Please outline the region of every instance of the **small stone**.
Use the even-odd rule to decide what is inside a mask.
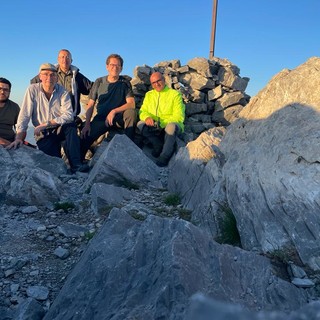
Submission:
[[[12,296],[10,299],[11,304],[16,305],[18,304],[18,300],[19,300],[17,296]]]
[[[54,254],[59,257],[59,258],[63,260],[64,259],[65,259],[70,256],[69,250],[65,249],[61,247],[57,247],[59,248],[55,249]]]
[[[29,214],[34,213],[38,211],[38,208],[35,206],[28,206],[23,208],[22,208],[21,212],[25,214]]]
[[[316,285],[315,284],[315,283],[309,279],[303,279],[297,278],[293,278],[291,282],[296,286],[302,288],[310,288]]]
[[[10,290],[12,293],[16,293],[19,289],[20,285],[15,283],[10,285]]]
[[[28,258],[26,257],[19,257],[11,259],[10,263],[10,267],[16,269],[14,270],[19,270],[25,266],[28,262]]]
[[[46,226],[42,225],[41,225],[37,228],[37,232],[44,231],[46,230]]]
[[[294,278],[298,278],[302,279],[307,277],[307,275],[305,271],[300,267],[295,265],[292,263],[291,262],[288,266],[289,275],[290,274],[292,274]]]
[[[41,286],[31,286],[27,288],[27,293],[28,297],[30,297],[40,301],[43,301],[47,299],[49,294],[49,291],[47,287]]]
[[[6,278],[7,277],[8,277],[14,274],[15,272],[15,270],[13,269],[9,269],[4,272]]]
[[[38,276],[39,274],[39,270],[36,270],[32,271],[29,273],[31,277],[32,276]]]

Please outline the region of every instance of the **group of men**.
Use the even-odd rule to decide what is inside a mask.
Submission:
[[[63,49],[58,52],[58,64],[45,63],[40,66],[38,75],[31,80],[31,84],[26,91],[21,107],[9,99],[11,88],[11,82],[4,78],[0,78],[0,144],[9,149],[15,149],[25,143],[29,121],[34,125],[34,135],[38,149],[51,156],[61,157],[62,147],[67,157],[71,173],[89,171],[89,167],[85,161],[85,157],[92,144],[102,135],[115,128],[122,128],[129,139],[134,140],[136,127],[140,134],[150,142],[153,148],[152,152],[158,166],[166,166],[174,152],[176,136],[184,130],[185,107],[180,93],[166,85],[164,77],[160,72],[153,73],[150,77],[150,82],[153,89],[147,92],[139,112],[136,111],[134,95],[130,81],[128,77],[120,75],[123,67],[123,58],[117,54],[110,54],[106,61],[107,76],[99,77],[93,84],[89,79],[79,72],[78,68],[72,65],[72,57],[69,50]],[[79,115],[81,111],[80,95],[88,95],[89,100],[86,108],[85,123],[80,127],[82,132],[78,133]]]

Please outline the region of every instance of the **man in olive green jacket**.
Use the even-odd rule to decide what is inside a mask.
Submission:
[[[153,147],[152,155],[157,159],[156,164],[161,167],[166,166],[174,152],[175,144],[177,135],[184,130],[185,108],[180,92],[170,88],[165,84],[165,80],[163,76],[160,72],[156,72],[151,75],[150,80],[153,90],[146,93],[144,100],[139,112],[140,121],[138,122],[137,126],[142,135],[147,138]]]

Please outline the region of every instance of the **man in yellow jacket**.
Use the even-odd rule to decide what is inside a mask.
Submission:
[[[153,89],[146,93],[143,103],[139,111],[140,120],[137,125],[138,128],[142,135],[149,140],[153,147],[152,155],[157,159],[156,164],[161,167],[166,166],[174,152],[175,144],[177,135],[184,130],[185,108],[180,92],[170,88],[165,83],[164,76],[159,72],[155,72],[150,77],[150,81]]]

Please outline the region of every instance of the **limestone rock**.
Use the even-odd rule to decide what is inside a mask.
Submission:
[[[27,167],[31,169],[36,167],[51,173],[57,176],[62,174],[66,174],[67,170],[65,163],[61,158],[48,156],[40,150],[31,148],[26,146],[23,146],[15,150],[7,150],[3,148],[0,148],[1,160],[0,166],[6,166],[13,162],[19,166],[23,167]]]
[[[213,237],[217,237],[219,233],[218,216],[223,215],[223,210],[226,200],[221,169],[224,163],[224,157],[219,148],[219,145],[226,131],[223,127],[210,129],[201,134],[195,141],[189,142],[185,148],[180,148],[170,169],[170,174],[168,178],[168,189],[172,192],[178,193],[181,197],[182,204],[187,208],[193,211],[191,221],[209,231]]]
[[[51,157],[38,150],[33,149],[29,147],[23,146],[16,150],[10,150],[0,147],[0,179],[1,183],[0,188],[0,202],[16,205],[47,205],[60,200],[63,189],[62,181],[56,176],[66,172],[66,167],[64,161],[59,158]]]
[[[97,214],[105,210],[109,207],[116,206],[120,206],[125,199],[131,199],[133,196],[132,192],[126,188],[113,186],[103,183],[94,183],[91,189],[92,209]]]
[[[43,319],[45,312],[43,308],[41,306],[36,300],[32,298],[28,298],[20,305],[18,310],[15,311],[13,316],[12,319],[26,319],[39,320]],[[10,319],[12,318],[8,316],[8,318],[3,318],[6,319]],[[3,314],[1,311],[1,316],[3,316]]]
[[[137,220],[119,209],[113,209],[101,231],[91,241],[88,248],[77,265],[69,276],[64,286],[43,320],[76,318],[81,319],[103,318],[108,319],[116,315],[116,319],[185,319],[186,306],[192,295],[198,292],[207,293],[209,297],[242,305],[251,310],[279,310],[284,311],[295,310],[306,303],[308,297],[303,290],[297,288],[293,285],[274,276],[268,259],[258,255],[225,245],[219,245],[213,241],[210,235],[186,221],[161,218],[151,215],[144,221]]]
[[[312,302],[308,304],[300,309],[289,314],[273,311],[275,312],[250,312],[240,305],[237,305],[223,302],[208,298],[202,294],[196,294],[192,296],[185,320],[212,320],[214,315],[215,320],[265,320],[280,320],[317,319],[320,311],[320,302]]]
[[[239,76],[234,74],[231,69],[225,68],[220,68],[219,71],[218,76],[219,82],[225,86],[236,90],[245,91],[246,88],[249,80],[246,78],[242,78]]]
[[[188,61],[187,64],[189,67],[197,71],[199,74],[204,76],[205,77],[212,77],[213,75],[210,69],[210,61],[207,59],[203,57],[197,57]]]
[[[152,160],[149,159],[126,135],[116,134],[101,155],[91,171],[88,178],[83,187],[83,190],[90,190],[93,183],[101,182],[129,188],[135,188],[141,185],[145,186],[146,184],[159,185],[159,169]]]
[[[265,88],[262,89],[246,107],[240,116],[248,120],[256,120],[265,119],[275,112],[285,107],[296,103],[311,107],[315,110],[318,110],[320,98],[318,91],[314,89],[319,87],[319,75],[320,57],[313,57],[293,70],[284,69],[272,78]]]
[[[173,319],[257,319],[280,320],[315,319],[319,311],[319,303],[308,303],[319,296],[319,278],[317,273],[310,274],[312,269],[319,271],[319,129],[319,58],[314,58],[292,71],[286,70],[275,76],[266,88],[245,107],[237,99],[222,106],[235,91],[223,85],[212,94],[212,101],[199,102],[204,108],[187,116],[188,125],[194,129],[190,136],[197,131],[198,138],[179,149],[167,168],[160,169],[124,135],[117,135],[97,154],[90,174],[64,175],[65,166],[61,159],[49,160],[33,150],[22,148],[14,152],[0,148],[0,187],[1,293],[0,316],[10,319],[40,319],[50,309],[44,319]],[[224,218],[224,206],[234,213],[244,249],[219,244],[213,240],[220,234],[219,220]],[[208,119],[214,119],[212,112],[219,102],[224,113],[239,105],[237,116],[241,117],[226,128],[216,127],[203,132],[209,126]],[[176,85],[180,69],[186,74],[191,67],[181,67],[180,62],[173,60],[157,66]],[[287,274],[286,265],[282,265],[281,273],[262,252],[282,254],[298,265]],[[226,60],[213,59],[216,63],[209,62],[213,78],[221,67],[230,69],[235,80],[241,70]],[[63,200],[74,202],[74,209],[56,209],[42,208],[42,204],[54,201],[57,192]],[[181,196],[181,204],[173,206],[164,203],[162,197],[170,194],[162,180],[168,176],[168,190]],[[16,205],[8,204],[14,197],[28,199]],[[110,213],[101,209],[106,205],[115,206]],[[207,88],[197,98],[207,94]],[[301,88],[302,79],[308,83]]]
[[[239,118],[239,113],[243,110],[243,106],[238,104],[237,104],[224,109],[218,110],[215,111],[212,115],[212,122],[220,126],[228,126],[232,123]]]
[[[319,129],[320,117],[320,96],[318,92],[320,85],[320,58],[312,58],[292,71],[283,71],[272,79],[268,85],[248,104],[240,114],[241,118],[231,125],[220,146],[226,158],[226,163],[223,168],[223,175],[226,180],[226,189],[228,201],[236,218],[243,246],[248,250],[261,250],[265,252],[272,252],[276,250],[281,250],[286,253],[297,252],[303,262],[315,270],[320,270],[320,199],[320,133]]]

